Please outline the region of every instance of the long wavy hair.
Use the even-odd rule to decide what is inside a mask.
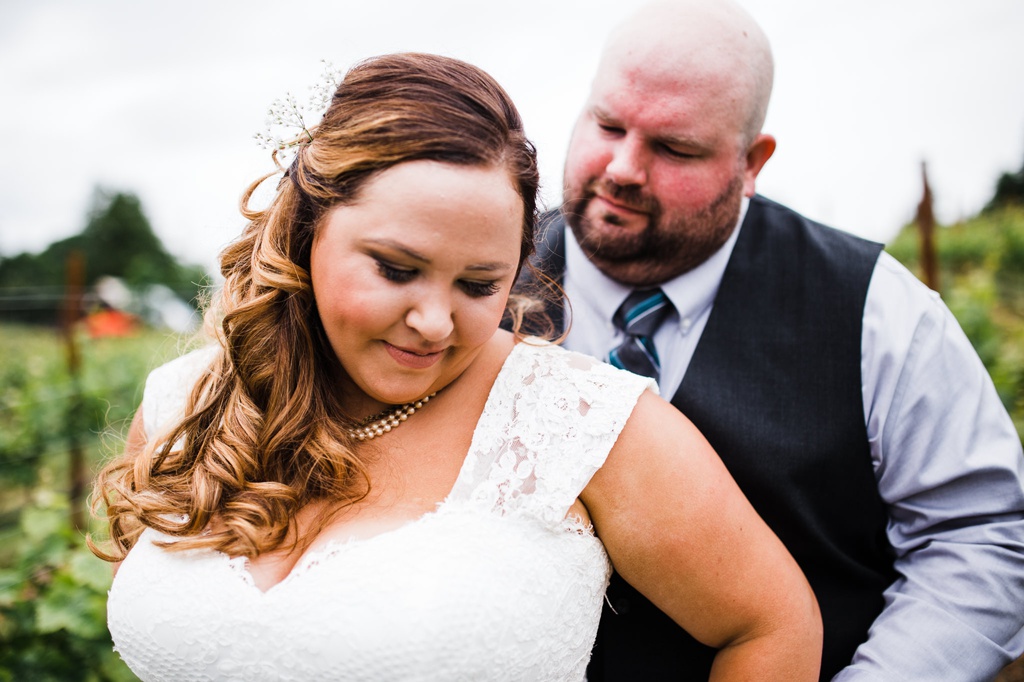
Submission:
[[[382,56],[359,63],[346,74],[320,124],[312,129],[265,210],[250,209],[252,193],[273,174],[255,180],[242,196],[241,211],[249,222],[240,238],[221,252],[222,292],[206,312],[207,327],[214,329],[221,350],[190,392],[182,419],[148,441],[141,451],[124,453],[101,470],[93,497],[94,512],[104,508],[110,531],[109,550],[92,546],[97,555],[112,561],[123,559],[146,526],[175,537],[172,549],[212,549],[253,558],[286,542],[297,511],[311,502],[329,501],[337,508],[358,500],[369,490],[369,479],[345,429],[348,421],[331,379],[341,370],[317,315],[309,271],[311,245],[325,214],[333,207],[353,203],[368,181],[384,170],[408,161],[423,160],[506,169],[524,206],[520,269],[533,251],[539,177],[534,146],[526,139],[519,114],[505,91],[484,71],[453,58],[413,53]]]

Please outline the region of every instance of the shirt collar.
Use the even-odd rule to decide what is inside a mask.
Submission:
[[[713,303],[747,211],[750,199],[743,197],[736,227],[725,244],[708,259],[693,269],[662,284],[661,288],[673,304],[678,315],[681,333],[685,335],[693,321]],[[566,277],[573,279],[576,295],[582,298],[576,305],[583,305],[599,315],[602,320],[611,320],[615,312],[633,289],[608,278],[589,261],[578,244],[572,231],[567,228],[565,241],[566,249]]]

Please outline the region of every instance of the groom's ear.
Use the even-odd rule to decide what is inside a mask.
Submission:
[[[744,195],[751,198],[755,193],[756,178],[765,164],[773,154],[776,148],[776,141],[773,136],[765,134],[759,134],[747,149],[745,160],[744,183]]]

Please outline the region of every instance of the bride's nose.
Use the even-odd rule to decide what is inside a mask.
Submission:
[[[425,340],[429,342],[439,342],[449,338],[454,328],[453,312],[451,302],[448,297],[441,295],[432,295],[423,297],[415,302],[406,314],[406,324],[413,329]]]

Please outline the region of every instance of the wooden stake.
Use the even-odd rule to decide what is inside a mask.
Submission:
[[[921,201],[918,205],[915,219],[920,237],[920,260],[922,271],[922,278],[925,284],[935,291],[940,291],[940,287],[938,263],[934,238],[935,228],[935,222],[933,208],[933,195],[928,181],[926,163],[922,161],[921,166],[923,186],[923,193]]]
[[[66,264],[66,292],[61,314],[61,330],[65,343],[67,365],[72,387],[67,419],[67,430],[69,461],[69,493],[70,523],[76,531],[83,532],[86,528],[84,508],[84,493],[87,482],[85,461],[81,443],[80,432],[83,427],[83,403],[80,373],[81,359],[76,337],[75,328],[81,316],[85,273],[84,258],[80,251],[75,250],[69,254]]]

